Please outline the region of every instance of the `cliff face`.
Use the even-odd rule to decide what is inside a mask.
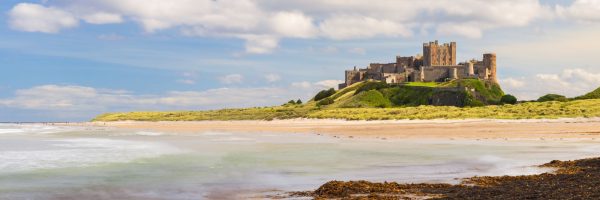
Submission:
[[[440,91],[442,92],[438,92],[434,93],[431,97],[431,101],[430,105],[441,106],[455,106],[462,107],[466,106],[468,96],[466,92],[452,91]]]

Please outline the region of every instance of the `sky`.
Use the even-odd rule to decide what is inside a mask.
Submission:
[[[571,97],[583,94],[600,86],[600,67],[597,63],[600,55],[600,0],[413,0],[285,0],[41,0],[31,1],[1,0],[0,5],[0,121],[86,121],[101,113],[127,111],[180,110],[199,110],[279,105],[291,99],[308,100],[319,90],[335,87],[344,79],[344,70],[376,63],[394,62],[397,55],[410,56],[422,53],[422,43],[430,41],[457,42],[457,60],[481,59],[483,53],[493,52],[497,53],[498,79],[504,91],[524,100],[537,98],[548,93],[558,93]]]

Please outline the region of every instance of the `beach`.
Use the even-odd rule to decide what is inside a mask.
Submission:
[[[536,175],[553,172],[556,168],[539,166],[554,160],[569,160],[599,157],[600,149],[600,119],[524,120],[437,120],[369,121],[320,120],[304,119],[263,121],[127,122],[105,122],[14,124],[0,124],[0,186],[3,190],[0,199],[257,199],[303,199],[322,196],[343,197],[348,193],[336,193],[336,188],[345,187],[349,181],[363,180],[353,195],[369,195],[360,186],[394,181],[391,189],[404,187],[408,184],[435,184],[411,187],[401,195],[411,195],[412,191],[429,194],[456,195],[447,191],[457,187],[473,193],[480,192],[459,184],[467,178],[478,176],[503,176]],[[437,191],[420,189],[440,184]]]
[[[372,121],[356,121],[316,119],[303,119],[260,121],[251,120],[245,121],[174,121],[152,122],[134,121],[112,122],[91,122],[71,124],[71,125],[82,126],[110,127],[135,130],[144,130],[174,132],[183,135],[193,133],[211,131],[236,132],[275,133],[293,133],[320,134],[328,136],[348,138],[393,139],[419,140],[424,139],[449,140],[458,139],[485,140],[563,140],[567,139],[600,140],[600,118],[575,118],[571,119],[534,119],[512,120],[479,119],[463,120],[394,120]]]

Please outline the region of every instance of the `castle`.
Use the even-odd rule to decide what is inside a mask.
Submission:
[[[496,55],[492,53],[483,54],[483,60],[471,60],[457,64],[456,51],[456,42],[445,43],[440,45],[436,39],[436,41],[423,44],[423,55],[405,57],[396,56],[396,62],[384,64],[378,63],[371,63],[367,68],[361,69],[345,70],[345,82],[339,85],[340,89],[365,80],[374,80],[383,81],[387,83],[396,84],[407,82],[442,82],[456,79],[469,78],[475,78],[497,82],[496,75]]]

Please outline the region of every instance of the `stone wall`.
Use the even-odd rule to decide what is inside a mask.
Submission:
[[[345,86],[349,86],[353,84],[364,80],[365,71],[352,70],[349,70],[345,71]]]
[[[372,63],[366,68],[350,70],[345,73],[346,79],[344,84],[340,85],[340,88],[352,85],[354,83],[370,79],[375,80],[384,81],[390,83],[397,83],[409,81],[421,81],[430,82],[435,81],[439,82],[451,79],[476,78],[497,82],[496,75],[496,55],[492,53],[483,54],[483,60],[472,60],[456,65],[456,43],[452,42],[439,45],[437,39],[436,41],[423,44],[423,56],[414,56],[406,57],[396,56],[396,63]]]
[[[449,43],[445,43],[439,46],[437,40],[435,42],[423,43],[423,66],[447,65],[456,65],[456,43],[454,42]]]
[[[444,81],[445,79],[449,77],[449,68],[443,67],[422,67],[421,71],[422,77],[421,81],[426,82]]]

